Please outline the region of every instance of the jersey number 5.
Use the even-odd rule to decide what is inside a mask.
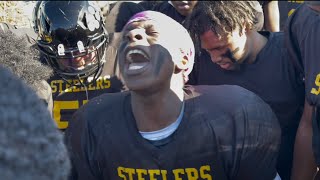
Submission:
[[[53,116],[54,119],[59,129],[66,129],[68,127],[68,123],[69,119],[61,119],[61,110],[75,110],[79,109],[80,105],[79,106],[79,101],[54,101]],[[88,100],[83,100],[83,103],[81,104],[84,104],[88,102]]]
[[[311,89],[311,93],[317,95],[319,95],[320,93],[320,74],[319,74],[316,76],[315,85],[318,86],[318,89],[314,88]]]

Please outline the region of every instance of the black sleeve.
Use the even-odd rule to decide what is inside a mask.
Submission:
[[[302,41],[301,50],[302,60],[303,58],[305,77],[306,95],[308,102],[312,105],[320,105],[320,50],[319,48],[320,44],[320,20],[318,17],[318,19],[313,22],[315,23],[312,23],[312,27],[309,27],[306,31],[306,36]]]
[[[242,113],[238,114],[238,118],[235,118],[236,121],[243,120],[242,123],[244,124],[237,124],[236,138],[238,142],[236,146],[236,154],[234,164],[233,180],[244,180],[242,179],[251,180],[272,180],[276,175],[276,163],[280,144],[281,132],[279,124],[275,115],[267,104],[261,102],[260,104],[258,100],[258,102],[245,105],[243,107]]]
[[[243,109],[243,115],[244,121],[243,128],[244,132],[243,147],[240,149],[237,148],[238,154],[240,155],[236,161],[239,167],[236,173],[235,179],[241,180],[245,179],[249,180],[264,179],[269,180],[274,178],[276,174],[276,164],[278,155],[278,151],[280,146],[281,130],[277,119],[275,115],[267,104],[264,103],[248,104]]]
[[[95,180],[99,179],[96,171],[100,169],[97,167],[95,167],[96,162],[94,159],[94,152],[93,145],[94,139],[88,124],[85,120],[82,109],[79,109],[74,115],[72,119],[69,122],[69,126],[67,130],[66,129],[65,139],[69,153],[70,158],[72,166],[72,170],[69,179],[72,180]]]

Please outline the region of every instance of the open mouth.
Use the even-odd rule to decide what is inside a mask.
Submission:
[[[217,66],[218,64],[221,68],[226,69],[230,69],[231,65],[231,63],[217,63]]]
[[[220,65],[224,65],[229,63],[223,62],[218,62],[215,64]]]
[[[180,3],[180,5],[179,3],[177,7],[179,8],[177,9],[186,10],[190,9],[190,5],[187,3]]]
[[[133,50],[129,50],[126,55],[126,59],[128,63],[128,70],[129,70],[133,71],[142,69],[149,64],[150,60],[147,54],[143,51],[139,49],[131,49]]]

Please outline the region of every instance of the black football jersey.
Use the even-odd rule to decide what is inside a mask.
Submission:
[[[311,105],[320,105],[320,60],[319,62],[320,53],[319,49],[320,43],[320,13],[313,10],[306,4],[304,4],[298,7],[293,14],[289,18],[286,29],[286,43],[288,50],[290,58],[297,67],[303,73],[302,75],[305,81],[305,85],[306,97],[308,101]]]
[[[116,49],[110,46],[109,46],[106,53],[106,61],[104,64],[102,72],[100,76],[96,81],[92,81],[93,78],[90,77],[84,81],[92,82],[85,87],[79,83],[81,81],[78,79],[68,79],[67,82],[57,75],[54,76],[49,79],[48,82],[51,86],[53,98],[53,117],[59,129],[63,130],[68,127],[68,122],[71,118],[74,112],[80,107],[86,103],[91,99],[95,97],[104,93],[109,93],[120,92],[123,88],[123,84],[115,74],[116,53]],[[69,84],[78,84],[78,86],[72,86]]]
[[[185,89],[185,106],[183,118],[178,128],[170,137],[170,141],[159,148],[141,136],[137,128],[131,108],[131,97],[129,92],[105,94],[95,98],[77,111],[66,132],[66,141],[69,149],[73,167],[72,179],[81,179],[119,180],[130,179],[134,180],[141,179],[151,180],[155,179],[168,180],[191,179],[212,180],[217,179],[222,180],[226,179],[239,180],[272,180],[276,173],[275,166],[278,155],[280,140],[280,128],[276,117],[269,106],[254,94],[238,86],[213,86],[189,87]]]
[[[318,112],[313,114],[313,148],[317,165],[320,165],[320,128],[319,124],[320,118],[320,63],[319,59],[320,55],[319,47],[320,45],[320,13],[310,8],[308,4],[304,3],[296,9],[294,13],[290,17],[287,24],[285,31],[286,39],[286,44],[291,62],[296,66],[300,73],[300,79],[305,82],[305,87],[306,99],[309,104],[315,107]]]

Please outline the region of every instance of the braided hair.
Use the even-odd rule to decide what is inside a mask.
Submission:
[[[239,33],[243,31],[244,28],[252,29],[256,22],[255,15],[256,14],[255,5],[253,1],[199,1],[191,13],[186,20],[185,26],[188,30],[191,36],[195,43],[197,48],[200,48],[199,37],[204,33],[210,29],[220,37],[224,34],[229,34],[237,28],[239,28]]]

